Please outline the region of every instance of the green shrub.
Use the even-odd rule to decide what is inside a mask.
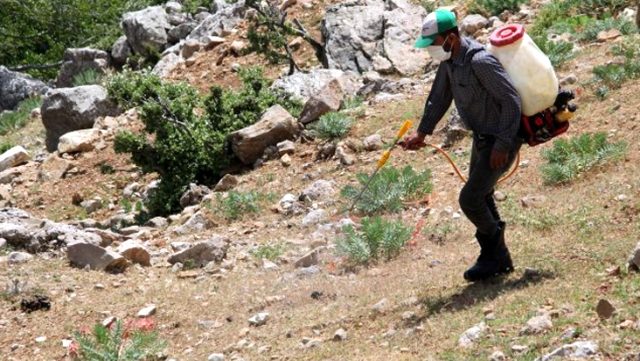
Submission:
[[[604,84],[604,87],[614,89],[620,88],[625,81],[640,78],[640,63],[638,59],[640,56],[640,36],[637,35],[632,37],[627,38],[623,43],[615,45],[610,49],[614,55],[622,57],[624,60],[623,64],[617,63],[597,66],[593,68],[594,80],[595,84]]]
[[[551,62],[554,67],[559,67],[568,61],[575,57],[574,47],[573,43],[564,41],[560,41],[556,42],[549,40],[545,36],[541,37],[534,38],[535,43],[537,44],[541,51],[543,51],[549,58]]]
[[[273,105],[280,104],[297,116],[301,107],[300,103],[289,99],[282,94],[269,89],[269,83],[258,68],[240,71],[243,87],[238,91],[225,90],[214,85],[206,99],[200,96],[196,89],[184,83],[175,83],[164,81],[151,74],[126,71],[113,77],[108,83],[109,94],[124,110],[139,105],[141,119],[145,125],[144,134],[122,132],[117,135],[115,141],[115,151],[121,153],[130,153],[133,161],[144,173],[157,172],[160,176],[161,182],[145,205],[151,216],[169,214],[179,208],[179,198],[190,183],[213,184],[219,180],[221,171],[230,164],[232,157],[226,150],[226,138],[229,133],[247,126],[257,121],[263,112]]]
[[[541,169],[545,184],[556,184],[567,183],[575,179],[582,173],[587,171],[596,166],[612,160],[619,160],[625,156],[627,149],[627,144],[623,142],[612,143],[608,142],[606,133],[599,132],[594,134],[586,133],[568,140],[564,139],[555,140],[551,149],[543,150],[542,155],[547,162]]]
[[[15,146],[16,145],[12,143],[7,141],[4,141],[0,142],[0,154],[2,154]]]
[[[99,84],[102,82],[102,74],[94,69],[88,69],[74,76],[72,82],[74,87],[86,85],[90,85]]]
[[[315,137],[328,141],[333,140],[340,139],[347,135],[351,128],[354,120],[345,114],[338,112],[330,112],[321,116],[316,122],[312,124],[311,129]]]
[[[250,250],[250,254],[254,257],[259,260],[263,259],[267,259],[271,261],[274,261],[284,253],[284,245],[280,244],[275,245],[262,245],[251,251]]]
[[[19,129],[25,126],[28,122],[31,116],[31,111],[35,108],[39,108],[43,102],[40,97],[35,97],[24,100],[20,103],[15,111],[2,113],[0,116],[0,135],[5,135],[11,132]]]
[[[92,333],[87,335],[79,332],[75,332],[75,338],[78,344],[75,359],[85,361],[135,361],[155,359],[157,353],[161,352],[165,347],[166,343],[158,337],[157,332],[153,332],[149,329],[153,324],[145,319],[140,319],[139,323],[145,323],[139,326],[132,324],[124,326],[119,319],[110,330],[99,323],[95,325]]]
[[[217,196],[218,207],[221,209],[224,216],[227,220],[236,220],[249,213],[257,213],[261,209],[259,204],[264,198],[263,194],[253,191],[247,192],[229,191],[225,197],[219,194]]]
[[[482,13],[489,16],[499,15],[506,10],[513,12],[519,11],[520,5],[525,4],[529,2],[529,0],[472,0],[469,4],[469,13]]]
[[[359,211],[368,215],[387,211],[390,212],[397,212],[403,208],[403,202],[415,200],[431,192],[431,173],[428,169],[418,173],[410,166],[407,166],[401,170],[394,167],[383,167],[373,179],[356,204],[355,208]],[[350,202],[353,202],[369,179],[369,175],[365,173],[359,173],[356,177],[360,185],[359,187],[347,186],[342,189],[341,195]]]
[[[412,228],[404,225],[398,220],[385,220],[378,216],[376,217],[363,219],[361,229],[357,231],[352,225],[348,225],[343,228],[344,235],[336,241],[336,249],[339,254],[346,256],[352,263],[365,264],[382,256],[389,260],[397,255],[405,244],[411,237]]]

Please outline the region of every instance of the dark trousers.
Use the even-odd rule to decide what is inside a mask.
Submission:
[[[494,136],[486,136],[474,135],[470,163],[468,181],[462,189],[459,196],[459,203],[462,210],[468,219],[475,225],[478,233],[488,236],[492,236],[498,231],[498,224],[500,217],[493,195],[498,180],[510,167],[513,163],[520,148],[521,142],[509,155],[509,159],[507,163],[502,169],[492,170],[490,166],[490,158],[495,140]]]

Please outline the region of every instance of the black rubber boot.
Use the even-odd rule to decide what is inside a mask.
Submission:
[[[506,224],[503,222],[499,222],[499,227],[495,235],[491,237],[476,233],[476,237],[481,247],[481,252],[475,264],[464,273],[464,278],[468,281],[473,282],[488,279],[500,274],[505,274],[513,271],[513,263],[508,249],[505,244],[504,235]]]

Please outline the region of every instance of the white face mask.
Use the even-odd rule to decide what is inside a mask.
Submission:
[[[448,37],[443,44],[443,45],[436,45],[428,46],[427,49],[428,52],[431,57],[436,60],[443,61],[449,60],[451,57],[451,51],[445,51],[444,48],[444,43],[445,45],[448,39]]]

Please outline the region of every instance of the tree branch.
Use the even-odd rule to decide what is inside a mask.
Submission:
[[[10,68],[8,70],[20,72],[33,69],[38,70],[55,68],[61,66],[63,63],[63,61],[59,61],[59,62],[47,64],[28,64]]]

